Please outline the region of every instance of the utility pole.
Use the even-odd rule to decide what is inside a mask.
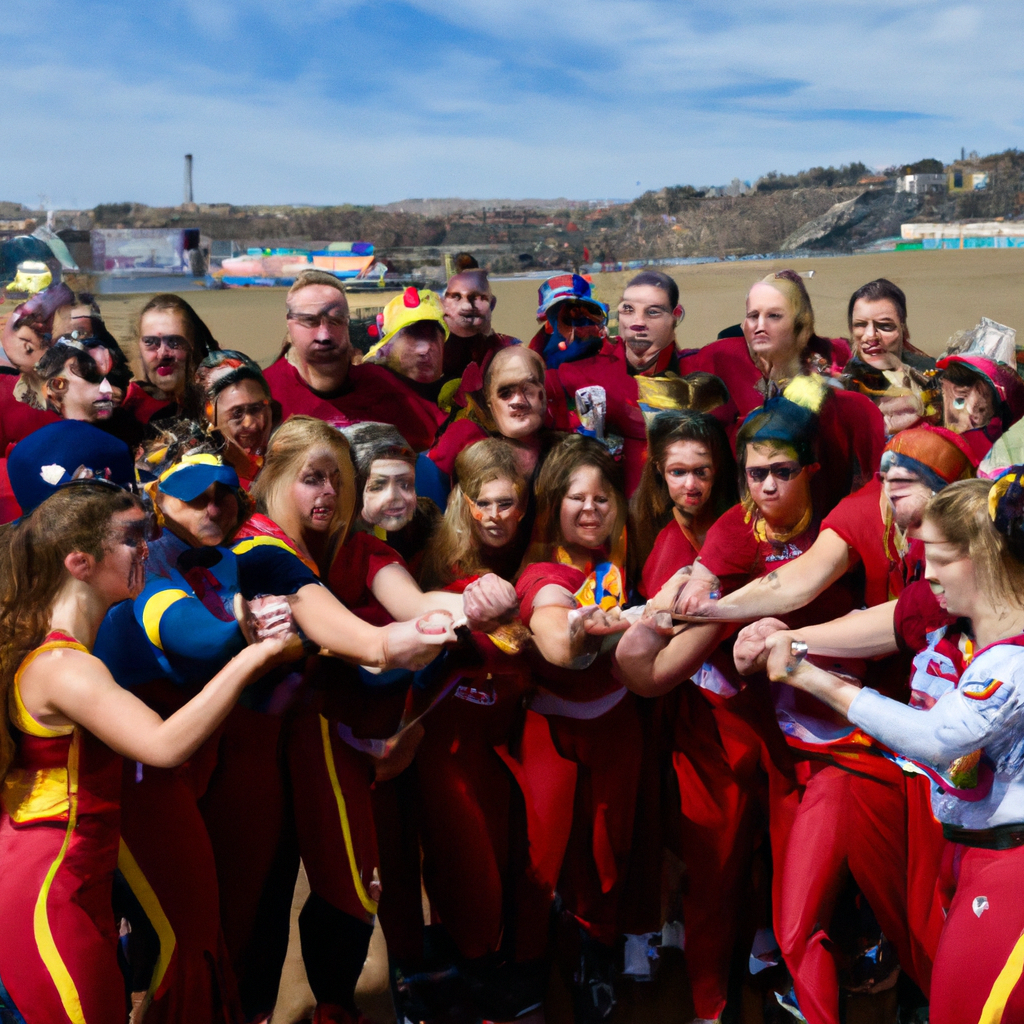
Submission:
[[[193,158],[192,154],[186,154],[184,158],[184,205],[191,205],[193,201],[192,166]]]

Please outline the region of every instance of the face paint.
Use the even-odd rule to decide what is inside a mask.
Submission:
[[[369,524],[379,526],[387,532],[395,532],[407,525],[415,515],[417,504],[415,485],[415,472],[413,466],[403,460],[393,459],[377,459],[372,463],[367,481],[364,487],[362,517]]]
[[[558,303],[548,310],[545,329],[551,336],[545,345],[543,354],[549,368],[555,368],[563,362],[583,358],[595,352],[602,342],[605,332],[605,316],[595,308],[583,303],[570,301]]]

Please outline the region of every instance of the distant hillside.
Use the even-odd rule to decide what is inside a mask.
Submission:
[[[425,216],[443,216],[462,213],[476,213],[485,211],[518,210],[556,211],[592,206],[591,202],[583,200],[570,200],[563,197],[555,199],[472,199],[452,198],[408,199],[374,207],[375,210],[394,213],[413,213]]]
[[[873,176],[859,163],[786,174],[769,173],[751,185],[735,180],[729,186],[701,189],[681,185],[648,192],[631,202],[593,203],[563,199],[412,199],[376,207],[345,205],[326,207],[201,204],[185,208],[157,208],[135,203],[104,204],[88,211],[56,211],[55,228],[196,226],[209,238],[237,241],[242,246],[296,246],[316,248],[336,239],[373,241],[380,256],[397,272],[442,262],[443,254],[464,250],[475,253],[482,264],[497,272],[577,266],[582,262],[671,257],[746,255],[799,247],[847,251],[899,233],[900,223],[912,220],[947,221],[976,218],[1020,217],[1024,211],[1024,152],[1012,151],[958,161],[944,169],[983,170],[989,172],[989,187],[984,191],[914,195],[894,192],[895,174],[943,170],[942,162],[929,158]],[[0,203],[0,218],[23,218],[33,212],[15,203]]]

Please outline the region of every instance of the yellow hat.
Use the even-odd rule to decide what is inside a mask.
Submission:
[[[375,328],[372,324],[368,330],[372,338],[375,332],[381,339],[367,351],[366,359],[371,359],[385,346],[391,341],[398,332],[416,322],[425,321],[437,322],[443,329],[445,340],[449,337],[449,331],[441,305],[439,296],[431,290],[418,291],[415,287],[409,287],[403,293],[388,302]]]

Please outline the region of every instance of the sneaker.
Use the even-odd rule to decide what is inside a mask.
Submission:
[[[793,988],[792,987],[785,993],[775,993],[778,1004],[784,1009],[796,1020],[806,1024],[806,1018],[801,1011]]]

